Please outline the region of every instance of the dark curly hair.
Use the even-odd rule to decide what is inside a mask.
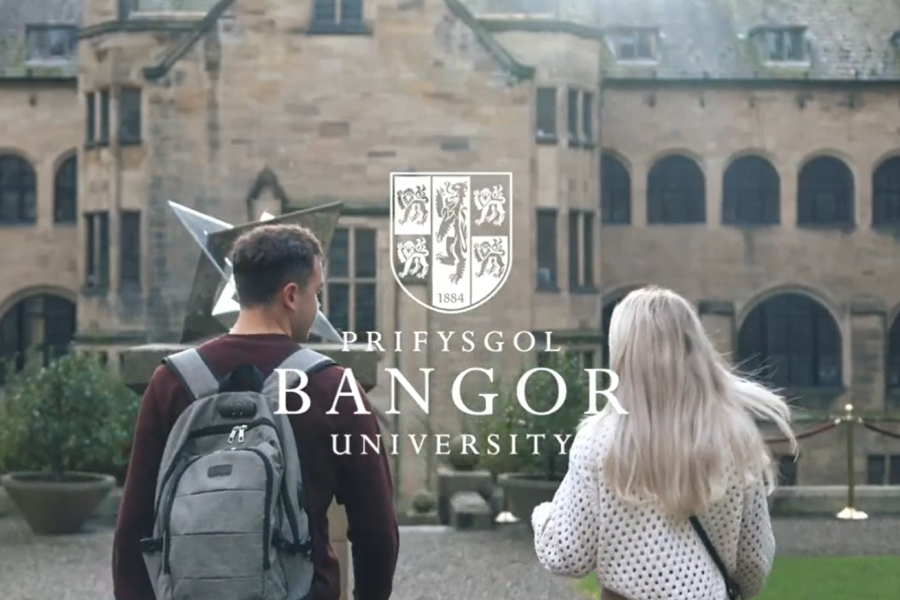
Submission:
[[[304,289],[315,269],[315,260],[323,255],[321,244],[309,229],[298,225],[260,225],[243,234],[235,241],[231,255],[231,259],[238,298],[242,307],[250,307],[268,304],[273,300],[285,285],[292,282]]]

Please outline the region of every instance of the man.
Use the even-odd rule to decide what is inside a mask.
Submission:
[[[356,600],[387,600],[391,594],[399,544],[397,522],[392,500],[392,484],[386,454],[357,451],[339,455],[332,450],[332,434],[349,435],[361,445],[362,435],[375,436],[380,433],[375,414],[356,414],[357,406],[350,392],[337,399],[337,415],[326,415],[338,396],[344,370],[337,365],[312,373],[305,390],[313,401],[308,412],[289,416],[302,466],[302,476],[307,488],[307,509],[313,545],[314,575],[311,600],[337,600],[340,595],[339,564],[330,543],[326,513],[334,497],[345,507],[348,521],[348,537],[352,544]],[[323,286],[322,247],[306,227],[267,224],[251,230],[236,241],[231,258],[241,311],[230,333],[203,344],[197,349],[209,368],[221,379],[239,367],[254,366],[267,376],[306,339],[318,310],[317,296]],[[154,593],[141,553],[140,540],[153,530],[155,489],[165,444],[176,420],[189,403],[187,391],[167,366],[157,367],[142,400],[133,439],[133,446],[114,540],[113,565],[115,600],[154,600]],[[288,410],[297,410],[303,401],[295,394],[289,394]],[[371,407],[363,395],[364,404],[371,413]]]

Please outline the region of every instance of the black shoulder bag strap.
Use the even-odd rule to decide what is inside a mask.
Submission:
[[[726,589],[728,600],[741,600],[740,590],[736,583],[730,577],[724,564],[702,525],[696,516],[690,516],[690,523],[695,531],[720,572],[725,582]]]

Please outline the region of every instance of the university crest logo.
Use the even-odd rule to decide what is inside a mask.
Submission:
[[[487,302],[501,289],[509,276],[512,250],[512,173],[391,173],[391,229],[392,267],[396,279],[407,294],[424,307],[444,314],[457,314],[469,311]],[[409,285],[428,284],[428,295],[424,300],[411,291]]]

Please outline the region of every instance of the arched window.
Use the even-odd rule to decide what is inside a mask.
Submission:
[[[723,179],[723,223],[730,225],[770,225],[779,223],[779,211],[780,183],[778,174],[772,164],[767,160],[759,156],[744,156],[732,162],[725,172]]]
[[[623,164],[615,156],[603,152],[601,159],[601,206],[602,224],[630,224],[631,183],[629,173]]]
[[[77,217],[77,200],[78,188],[77,155],[72,155],[61,163],[57,169],[54,182],[54,223],[71,224],[76,223]]]
[[[848,166],[842,160],[828,156],[823,156],[810,161],[801,170],[798,179],[798,195],[797,224],[801,226],[844,226],[853,224],[854,188],[853,176]]]
[[[749,372],[775,386],[787,388],[836,388],[842,385],[842,368],[841,337],[837,323],[827,309],[813,299],[797,293],[786,293],[772,297],[758,305],[747,316],[738,333],[738,363],[742,370]]]
[[[45,364],[55,357],[67,352],[76,330],[76,304],[63,297],[51,294],[40,294],[28,297],[13,305],[0,319],[0,358],[11,362],[18,369],[23,368],[27,351],[33,350],[41,353]],[[4,374],[0,372],[0,382]]]
[[[652,224],[690,224],[703,223],[705,219],[705,185],[703,173],[695,161],[685,156],[673,155],[662,159],[655,164],[648,174],[647,207],[647,223]]]
[[[893,226],[900,225],[900,155],[884,161],[875,171],[873,175],[873,188],[872,192],[873,202],[873,226]]]
[[[31,224],[36,222],[36,177],[34,169],[28,161],[21,157],[14,155],[0,155],[0,225]]]
[[[900,315],[894,319],[888,334],[888,346],[886,372],[886,385],[889,392],[896,392],[900,391]]]

